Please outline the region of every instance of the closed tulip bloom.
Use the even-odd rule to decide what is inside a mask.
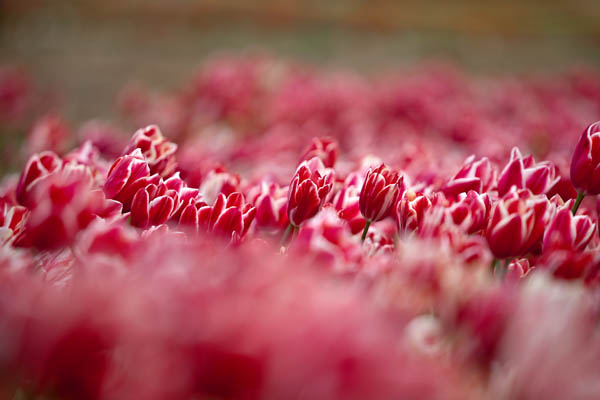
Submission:
[[[544,229],[551,217],[552,207],[546,196],[542,195],[535,196],[527,189],[510,192],[497,202],[492,209],[486,232],[487,241],[495,257],[500,259],[524,255],[538,243],[544,234]]]
[[[315,157],[310,160],[302,162],[297,169],[289,188],[288,197],[288,204],[287,211],[289,220],[292,225],[297,227],[303,222],[317,214],[331,190],[333,182],[333,171],[325,167],[319,158]]]
[[[400,194],[400,186],[403,182],[403,178],[396,172],[388,168],[383,163],[375,169],[369,169],[361,190],[359,204],[360,210],[367,221],[374,222],[382,220],[390,214],[396,204],[397,199]]]
[[[576,147],[572,158],[570,172],[571,180],[576,188],[581,192],[587,194],[595,195],[600,193],[600,120],[588,126],[582,135]]]

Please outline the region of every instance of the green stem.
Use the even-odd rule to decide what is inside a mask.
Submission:
[[[296,232],[296,227],[292,226],[294,225],[290,223],[285,230],[281,240],[281,246],[285,246],[287,243],[291,232],[292,234],[292,231]]]
[[[578,191],[577,197],[573,206],[571,210],[572,214],[575,215],[585,195],[586,194],[582,191]]]
[[[491,263],[490,269],[491,269],[492,274],[494,273],[498,265],[499,261],[498,259],[494,257]]]
[[[361,238],[361,242],[365,242],[364,241],[366,238],[368,231],[369,228],[371,224],[371,221],[367,220],[364,228],[362,234]]]

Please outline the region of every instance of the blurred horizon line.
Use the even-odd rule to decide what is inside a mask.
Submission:
[[[600,2],[591,0],[557,0],[550,2],[543,0],[528,0],[516,2],[489,0],[455,0],[451,2],[440,0],[419,1],[413,0],[373,0],[369,1],[349,0],[330,0],[326,2],[311,0],[237,0],[212,0],[180,1],[140,0],[121,1],[117,0],[66,0],[54,2],[39,0],[24,2],[17,0],[4,0],[1,5],[5,19],[19,18],[30,14],[47,12],[57,16],[65,15],[92,20],[113,19],[133,19],[139,22],[165,20],[182,23],[202,23],[207,28],[228,21],[263,24],[268,28],[296,28],[312,24],[333,27],[385,32],[406,30],[447,31],[458,33],[512,36],[553,36],[557,35],[582,36],[600,42]]]

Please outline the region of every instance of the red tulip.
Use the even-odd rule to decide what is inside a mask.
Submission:
[[[473,190],[467,193],[463,193],[459,195],[458,201],[451,205],[447,211],[453,223],[462,228],[466,233],[471,234],[481,230],[486,226],[491,204],[488,194],[479,194]]]
[[[166,222],[173,214],[177,210],[176,206],[178,203],[178,191],[169,189],[165,183],[161,181],[160,185],[150,184],[144,188],[140,188],[135,195],[132,202],[130,216],[132,225],[141,228],[147,228],[151,226],[157,226]]]
[[[25,206],[30,206],[32,193],[36,185],[47,176],[59,170],[62,166],[62,160],[54,153],[50,151],[44,151],[44,152],[31,156],[26,165],[19,179],[16,189],[16,197],[18,202]]]
[[[200,192],[205,200],[209,202],[214,202],[219,194],[221,193],[228,197],[232,193],[241,191],[240,184],[240,177],[236,174],[231,173],[226,171],[226,169],[222,167],[218,167],[209,171],[204,178],[200,187]]]
[[[589,216],[585,215],[573,216],[570,210],[573,201],[570,201],[557,212],[545,232],[543,242],[544,250],[559,249],[569,249],[579,251],[583,251],[593,237],[596,230],[596,225]]]
[[[129,211],[134,197],[138,190],[145,187],[150,184],[158,184],[160,180],[158,174],[150,175],[150,169],[140,150],[136,149],[132,153],[120,157],[114,162],[107,175],[107,178],[103,189],[107,197],[118,201],[123,204],[123,211]]]
[[[251,202],[255,205],[256,209],[255,225],[259,228],[264,229],[281,229],[286,227],[289,223],[286,210],[287,202],[287,188],[281,188],[275,182],[268,183],[263,181],[260,186],[251,189],[248,195]]]
[[[383,219],[389,215],[394,207],[401,190],[400,186],[403,182],[403,178],[396,172],[388,168],[383,163],[375,169],[370,168],[367,174],[361,190],[359,202],[360,211],[367,221],[371,222],[375,222]]]
[[[333,205],[337,212],[339,217],[347,222],[350,229],[353,234],[357,234],[363,230],[366,222],[360,211],[359,203],[360,195],[360,188],[362,185],[362,180],[358,173],[352,173],[345,179],[343,187],[336,194],[333,201]]]
[[[37,185],[33,197],[33,205],[25,226],[24,237],[24,245],[30,245],[42,250],[56,248],[67,245],[73,240],[78,232],[88,226],[96,216],[104,218],[118,215],[121,211],[121,206],[118,202],[106,200],[102,191],[94,186],[93,179],[88,169],[82,166],[75,166],[68,164],[65,168]]]
[[[226,197],[222,194],[219,194],[213,206],[204,205],[199,207],[196,212],[196,216],[191,215],[193,211],[189,205],[182,214],[181,219],[189,221],[196,220],[198,229],[202,229],[230,239],[235,242],[239,241],[246,233],[255,217],[256,213],[256,208],[245,202],[244,196],[240,192],[235,192]]]
[[[483,193],[488,191],[492,188],[496,181],[496,172],[492,166],[488,158],[484,157],[476,161],[474,156],[470,156],[465,161],[462,167],[456,175],[448,182],[443,186],[442,191],[447,197],[455,197],[462,193],[473,190],[479,193]]]
[[[397,213],[398,231],[400,233],[406,233],[410,231],[416,231],[419,227],[425,212],[431,208],[432,204],[428,197],[422,194],[416,194],[410,190],[398,203],[396,213]]]
[[[600,193],[600,120],[588,126],[582,135],[576,147],[572,157],[570,175],[571,173],[571,180],[576,188],[583,193],[595,195]]]
[[[512,149],[511,158],[509,162],[500,174],[498,178],[498,194],[502,196],[509,192],[513,187],[517,189],[528,189],[534,194],[548,194],[560,180],[560,176],[556,167],[549,162],[544,162],[536,163],[531,155],[526,157],[522,156],[517,147]]]
[[[125,154],[131,153],[137,149],[140,149],[150,169],[151,174],[158,174],[162,177],[168,177],[176,170],[176,164],[174,154],[177,149],[177,145],[167,140],[163,135],[157,125],[151,125],[135,132],[126,149]]]
[[[505,280],[512,282],[516,282],[527,275],[532,268],[528,259],[525,258],[521,259],[515,259],[507,266],[506,271]],[[496,270],[493,272],[496,273]]]
[[[523,255],[533,248],[542,237],[546,225],[550,219],[552,211],[552,206],[545,195],[534,196],[529,189],[524,189],[510,192],[497,202],[492,209],[487,228],[486,237],[491,250],[496,258],[503,258],[514,257]]]
[[[310,144],[301,157],[301,161],[310,159],[317,156],[323,163],[325,167],[333,168],[338,156],[338,145],[336,139],[329,137],[323,137],[319,138],[315,137]]]
[[[69,130],[64,120],[59,116],[55,114],[49,114],[36,121],[27,138],[26,144],[27,150],[29,154],[50,150],[62,154],[65,148],[65,145],[69,136]]]
[[[25,224],[28,212],[27,208],[19,205],[10,206],[2,200],[0,200],[0,245],[13,242],[21,233]]]
[[[549,271],[555,277],[567,280],[582,279],[586,281],[597,279],[596,275],[600,264],[597,252],[593,251],[577,251],[572,249],[555,247],[544,252],[536,264],[537,268]]]
[[[302,162],[297,169],[289,188],[287,212],[290,223],[296,227],[306,220],[312,218],[319,211],[332,188],[333,176],[333,171],[325,167],[319,158],[315,157],[310,160]]]

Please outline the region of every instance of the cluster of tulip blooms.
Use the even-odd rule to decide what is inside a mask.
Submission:
[[[87,124],[78,132],[81,143],[69,152],[64,150],[69,128],[54,114],[35,122],[25,146],[29,158],[20,173],[5,178],[0,188],[0,398],[29,399],[503,399],[600,399],[600,244],[595,196],[600,193],[600,121],[586,126],[600,115],[600,77],[584,71],[549,79],[467,78],[450,68],[429,67],[379,82],[342,73],[322,73],[264,58],[220,61],[208,65],[194,82],[174,94],[154,94],[128,87],[120,103],[133,122],[145,125],[124,142],[117,129],[97,120]],[[529,151],[548,160],[536,161]]]

